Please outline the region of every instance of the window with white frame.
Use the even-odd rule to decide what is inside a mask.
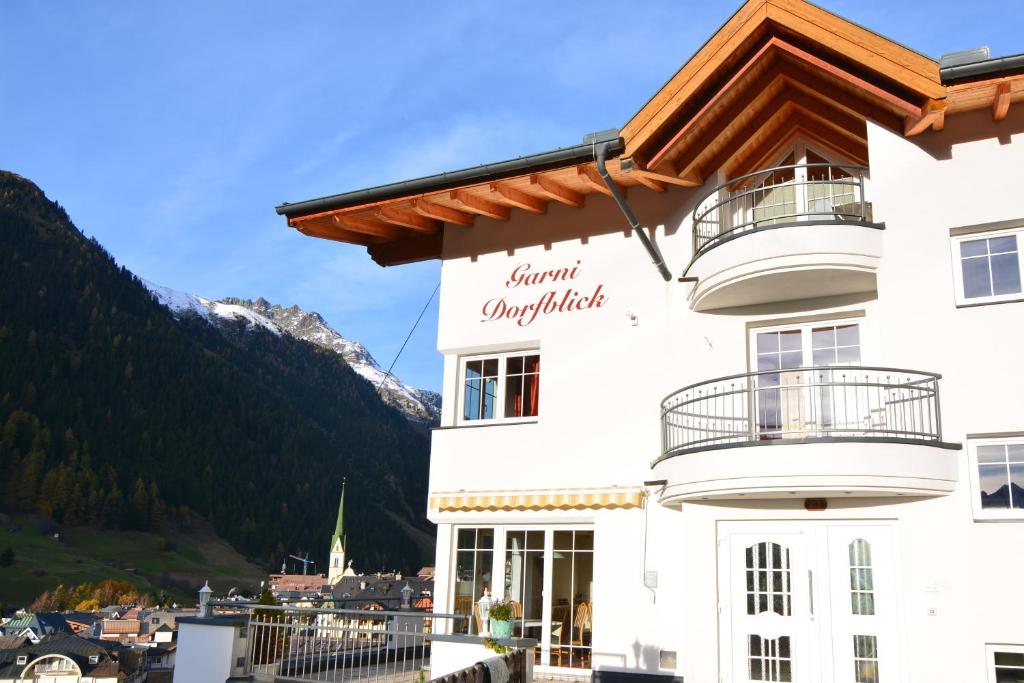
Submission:
[[[1024,645],[996,645],[990,644],[986,646],[988,683],[1024,683]]]
[[[954,236],[952,242],[952,252],[957,303],[963,305],[1019,300],[1024,298],[1022,287],[1022,272],[1024,268],[1024,228]]]
[[[514,636],[537,639],[539,645],[535,652],[535,664],[574,669],[590,669],[593,620],[594,529],[588,525],[502,525],[491,527],[455,529],[451,597],[451,611],[465,618],[454,621],[454,632],[480,634],[485,628],[480,600],[487,590],[491,599],[510,602]]]
[[[461,408],[460,421],[464,423],[484,421],[513,421],[537,418],[539,410],[540,354],[535,350],[466,357],[461,361],[460,382]]]
[[[975,519],[1002,519],[1015,518],[1024,519],[1024,435],[1014,437],[975,439],[968,439],[973,489],[972,493]]]

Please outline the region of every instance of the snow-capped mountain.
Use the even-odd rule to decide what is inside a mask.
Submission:
[[[398,409],[410,420],[423,423],[435,423],[439,420],[441,396],[435,392],[409,386],[393,375],[388,375],[361,343],[347,339],[335,330],[317,312],[307,312],[297,306],[283,307],[260,298],[254,301],[228,298],[217,301],[142,281],[160,302],[179,315],[186,314],[197,315],[216,325],[221,320],[235,321],[240,319],[247,324],[262,327],[277,335],[285,333],[339,354],[355,372],[377,387],[383,400]]]

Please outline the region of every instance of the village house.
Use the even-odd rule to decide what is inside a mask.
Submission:
[[[442,424],[433,430],[428,512],[437,529],[434,611],[465,614],[456,631],[487,633],[486,611],[493,598],[513,601],[516,633],[537,640],[536,673],[604,680],[879,682],[1017,680],[1024,672],[1024,634],[1016,554],[1024,539],[1024,427],[1020,341],[1024,328],[1024,205],[1019,174],[1024,162],[1024,55],[994,58],[984,50],[948,55],[937,61],[802,0],[748,0],[622,128],[589,135],[577,146],[278,207],[290,226],[311,237],[363,246],[384,267],[437,258],[441,264],[438,349],[444,356]]]
[[[25,614],[21,616],[17,616],[7,621],[0,630],[1,635],[12,636],[24,636],[34,644],[38,644],[45,636],[56,633],[71,633],[75,630],[65,619],[62,614],[55,612],[51,613],[45,613]]]
[[[0,649],[0,683],[46,682],[63,683],[139,683],[145,680],[145,653],[85,638],[64,631],[44,636],[38,643],[26,642],[21,646],[13,649]]]

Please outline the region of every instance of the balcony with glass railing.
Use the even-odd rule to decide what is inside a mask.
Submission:
[[[772,167],[733,179],[715,188],[698,203],[693,213],[693,255],[685,276],[697,279],[690,301],[695,311],[762,304],[796,299],[875,291],[875,275],[881,255],[881,224],[875,223],[867,194],[868,168],[861,166],[826,163],[805,163]]]
[[[823,366],[744,373],[701,382],[676,391],[665,398],[661,405],[662,454],[651,467],[668,482],[662,501],[708,498],[812,496],[938,495],[952,491],[956,478],[955,454],[960,445],[943,442],[939,393],[940,374],[892,368]]]

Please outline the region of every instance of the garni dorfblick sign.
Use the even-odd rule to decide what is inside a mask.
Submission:
[[[509,320],[522,327],[529,326],[539,317],[604,307],[606,300],[601,283],[592,289],[577,289],[575,281],[581,273],[581,261],[577,260],[574,265],[546,270],[536,270],[531,263],[523,263],[516,266],[504,284],[505,288],[512,291],[486,301],[482,307],[482,322]]]

